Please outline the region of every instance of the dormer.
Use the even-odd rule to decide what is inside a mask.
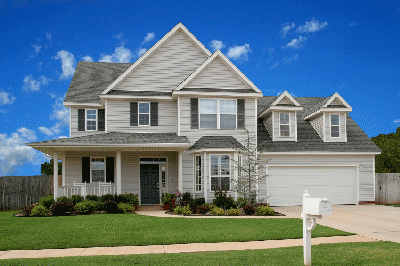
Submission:
[[[259,113],[258,118],[263,118],[263,122],[271,137],[273,141],[293,141],[297,142],[297,112],[303,110],[303,108],[298,101],[293,98],[286,90],[284,92],[271,101],[272,102],[268,105]]]
[[[352,112],[352,108],[337,92],[331,96],[324,99],[317,104],[313,106],[306,111],[304,115],[304,120],[308,120],[314,128],[318,133],[321,138],[324,142],[347,142],[347,134],[346,121],[347,113]]]

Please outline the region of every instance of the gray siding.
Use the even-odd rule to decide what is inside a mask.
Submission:
[[[295,117],[296,113],[294,112],[286,111],[282,111],[283,114],[284,113],[289,113],[290,115],[290,137],[280,137],[280,130],[279,119],[279,115],[281,112],[278,112],[274,111],[273,114],[273,129],[275,138],[273,139],[276,141],[295,141],[296,139],[296,122]]]
[[[331,126],[330,113],[324,113],[325,119],[325,142],[345,142],[346,140],[346,133],[347,135],[346,128],[346,114],[344,113],[340,113],[340,137],[338,138],[331,138]]]
[[[374,174],[374,166],[373,155],[258,155],[264,159],[270,159],[268,163],[270,165],[305,166],[336,166],[354,166],[358,165],[359,166],[363,163],[365,165],[359,168],[359,201],[374,201],[374,183],[375,179]],[[260,191],[260,194],[267,194],[266,190],[264,191]],[[260,173],[265,176],[265,169]]]
[[[107,131],[127,132],[132,133],[148,132],[157,133],[177,133],[177,106],[176,101],[158,101],[158,126],[130,126],[130,102],[138,100],[107,100],[107,108],[106,112],[107,120]],[[157,101],[156,99],[151,101]]]
[[[104,133],[104,131],[78,131],[78,109],[104,109],[104,107],[81,107],[77,108],[71,107],[70,110],[71,114],[71,119],[70,124],[71,122],[71,128],[70,137],[76,137],[80,136],[91,135],[100,133]],[[85,126],[86,128],[86,123]]]
[[[121,90],[136,91],[134,90],[145,91],[171,91],[177,87],[181,82],[201,65],[208,57],[205,53],[198,48],[186,35],[183,31],[179,30],[173,36],[148,58],[143,61],[141,65],[136,68],[129,76],[116,87],[116,89]]]
[[[317,132],[321,138],[322,140],[323,138],[323,114],[321,114],[310,120],[310,122],[313,127]]]
[[[264,118],[263,123],[272,139],[273,135],[272,124],[272,113],[271,113],[269,114],[265,117]]]

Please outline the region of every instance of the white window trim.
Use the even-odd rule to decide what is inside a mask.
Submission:
[[[105,181],[103,182],[107,182],[106,171],[106,157],[90,157],[90,183],[94,183],[92,181],[92,159],[104,159],[104,179]]]
[[[291,136],[291,128],[290,113],[282,112],[280,112],[279,115],[278,120],[279,118],[279,137],[282,138],[290,138]],[[289,136],[281,136],[281,125],[288,125],[289,127]],[[281,124],[281,120],[280,118],[281,114],[288,114],[289,118],[288,124]]]
[[[216,154],[210,153],[209,156],[209,189],[210,191],[214,191],[216,190],[212,190],[212,185],[211,181],[212,177],[227,177],[225,176],[220,175],[216,176],[211,174],[211,156],[229,156],[229,168],[228,168],[230,172],[229,177],[229,187],[230,189],[226,191],[229,193],[232,191],[231,188],[232,177],[231,160],[231,154]],[[220,163],[220,158],[219,160],[219,165]]]
[[[137,106],[138,110],[137,109],[138,117],[138,126],[150,126],[151,122],[150,120],[151,118],[151,106],[150,102],[145,102],[141,101],[143,102],[138,102],[138,108]],[[148,103],[149,105],[149,113],[141,113],[144,114],[148,114],[149,116],[149,121],[148,119],[149,123],[146,125],[140,125],[140,111],[139,113],[140,107],[139,109],[140,103]]]
[[[236,111],[236,113],[223,113],[226,114],[231,114],[236,116],[235,123],[235,128],[229,129],[222,129],[223,130],[228,130],[237,129],[237,122],[238,112],[237,103],[237,99],[231,99],[213,98],[199,98],[198,109],[198,121],[199,129],[213,130],[214,129],[220,129],[220,114],[221,116],[220,109],[220,101],[223,100],[230,100],[235,101]],[[201,100],[216,100],[217,102],[217,113],[215,113],[217,116],[217,128],[202,128],[201,125],[201,110],[200,105]]]
[[[332,114],[331,112],[330,117],[330,137],[334,139],[337,139],[341,137],[340,130],[341,132],[340,121],[340,114]],[[332,126],[338,126],[339,128],[339,136],[337,137],[333,137],[332,134]],[[332,115],[338,115],[339,125],[332,125]]]
[[[85,109],[85,130],[88,131],[98,131],[98,109]],[[96,129],[94,130],[88,130],[87,122],[90,121],[94,121],[93,119],[89,119],[88,121],[87,116],[87,111],[89,111],[90,110],[95,110],[96,112],[96,118],[95,120],[96,124],[95,122]]]
[[[203,180],[203,173],[202,169],[203,165],[203,156],[200,154],[196,155],[195,156],[195,160],[194,167],[195,173],[194,177],[195,185],[195,192],[202,192],[203,190],[204,182],[202,182]],[[201,162],[201,166],[199,170],[200,170],[200,184],[197,183],[197,157],[200,157]],[[198,185],[201,185],[201,189],[199,190],[197,189]]]

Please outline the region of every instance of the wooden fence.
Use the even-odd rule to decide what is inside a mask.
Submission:
[[[375,191],[376,189],[375,197],[375,201],[379,203],[388,204],[400,204],[400,173],[376,173],[376,182]]]
[[[0,177],[0,210],[17,210],[21,208],[30,204],[38,202],[40,198],[54,193],[53,188],[53,175],[40,175],[36,176],[6,176]]]

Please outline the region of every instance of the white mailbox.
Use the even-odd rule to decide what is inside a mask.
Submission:
[[[332,208],[330,203],[328,199],[326,198],[320,199],[322,198],[304,198],[303,203],[303,212],[304,214],[315,215],[332,215]]]

